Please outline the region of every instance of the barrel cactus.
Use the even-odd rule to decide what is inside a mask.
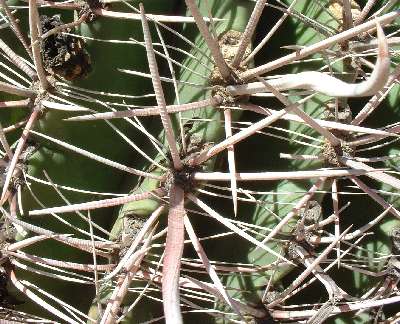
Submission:
[[[43,0],[0,0],[0,127],[2,186],[1,202],[2,220],[1,316],[4,320],[74,323],[155,322],[178,323],[394,323],[400,319],[398,294],[400,241],[398,160],[399,38],[400,5],[395,1],[369,0],[256,0],[172,0],[55,2]]]

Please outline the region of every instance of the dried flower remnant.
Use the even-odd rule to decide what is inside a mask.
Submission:
[[[82,8],[79,12],[78,14],[79,18],[84,16],[87,23],[93,22],[97,17],[95,10],[100,9],[107,9],[107,4],[104,2],[97,0],[86,0],[85,3]]]
[[[59,76],[67,80],[72,80],[86,77],[91,71],[91,63],[89,54],[84,48],[84,40],[60,33],[51,35],[42,40],[41,49],[43,59],[45,68],[51,73]],[[63,25],[59,14],[51,17],[43,15],[40,18],[41,28],[42,34],[44,34],[52,29]]]

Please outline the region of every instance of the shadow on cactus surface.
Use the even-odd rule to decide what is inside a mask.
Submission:
[[[78,1],[0,0],[0,74],[1,234],[0,319],[19,322],[102,323],[395,323],[400,320],[398,287],[400,266],[399,157],[399,26],[400,6],[397,1],[361,0],[208,0]]]

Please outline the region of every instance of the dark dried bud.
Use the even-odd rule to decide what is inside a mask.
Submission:
[[[49,36],[42,40],[41,49],[43,59],[45,67],[50,73],[55,74],[67,80],[72,80],[86,77],[91,70],[91,65],[90,56],[84,48],[84,41],[69,35],[65,35],[61,33],[57,33]],[[63,25],[59,15],[55,15],[51,17],[43,15],[40,18],[42,35],[56,27]]]

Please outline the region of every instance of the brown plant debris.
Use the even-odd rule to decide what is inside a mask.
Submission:
[[[46,38],[42,41],[41,48],[42,55],[45,67],[50,73],[55,74],[67,80],[73,80],[79,78],[83,78],[87,76],[91,70],[91,63],[90,56],[84,48],[84,42],[80,39],[75,38],[69,35],[65,35],[61,33],[57,33]],[[40,18],[42,34],[46,33],[56,27],[63,25],[59,15],[55,15],[51,17],[43,15]],[[66,32],[70,32],[69,28]]]
[[[79,18],[83,16],[83,15],[87,15],[85,22],[88,23],[92,22],[97,18],[97,14],[95,12],[96,9],[108,9],[106,4],[98,0],[84,0],[86,1],[82,1],[82,9],[79,11],[78,16]]]

